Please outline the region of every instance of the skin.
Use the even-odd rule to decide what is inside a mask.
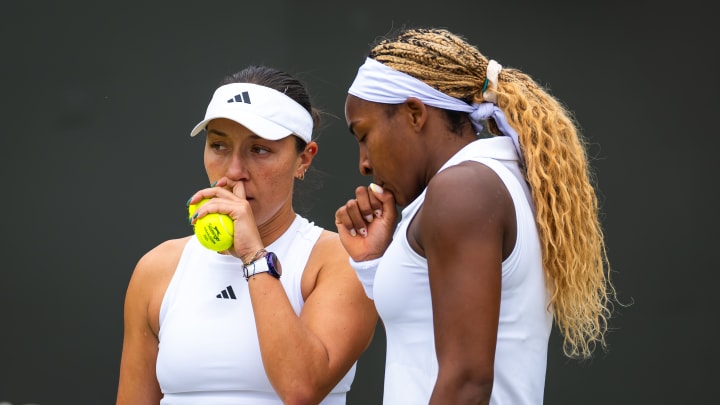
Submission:
[[[301,280],[301,288],[305,304],[299,317],[295,314],[279,280],[266,273],[258,274],[249,280],[250,294],[253,307],[264,368],[279,397],[287,404],[311,404],[320,402],[340,380],[370,343],[378,319],[373,304],[365,295],[336,233],[324,231],[312,251]],[[197,191],[187,203],[195,203],[205,198],[213,199],[200,208],[194,221],[210,213],[218,212],[230,215],[235,227],[234,245],[226,253],[248,261],[260,249],[277,239],[291,224],[296,216],[292,208],[293,178],[305,172],[317,152],[317,144],[311,141],[299,155],[292,135],[277,141],[263,140],[241,125],[227,119],[218,119],[209,122],[204,159],[209,181],[216,186]],[[128,287],[125,305],[125,330],[117,404],[158,404],[162,395],[155,374],[159,326],[159,310],[165,292],[189,237],[164,242],[143,256],[135,268]]]
[[[395,204],[403,207],[411,202],[427,187],[425,201],[408,228],[407,235],[411,248],[427,259],[434,320],[434,333],[439,371],[430,404],[488,404],[492,390],[494,358],[499,317],[502,261],[513,251],[516,234],[515,212],[511,197],[499,177],[490,168],[475,162],[465,162],[437,173],[441,166],[459,150],[477,138],[469,121],[460,134],[452,132],[443,112],[412,98],[397,106],[389,117],[387,107],[349,95],[346,100],[345,113],[348,126],[358,142],[360,151],[359,165],[360,173],[373,177],[373,183],[382,186],[382,192],[373,191],[373,187],[358,187],[354,198],[336,211],[336,222],[341,241],[353,259],[360,261],[381,257],[391,240],[397,218]]]

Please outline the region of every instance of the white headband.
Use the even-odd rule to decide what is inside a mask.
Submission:
[[[359,69],[356,77],[349,89],[348,93],[364,100],[384,104],[398,104],[403,103],[410,97],[417,98],[427,105],[446,110],[465,112],[469,114],[474,127],[478,132],[482,130],[482,121],[493,117],[501,133],[512,138],[521,163],[523,159],[517,133],[508,123],[502,111],[494,103],[496,94],[485,91],[483,95],[487,102],[477,103],[470,105],[459,99],[450,96],[409,75],[391,68],[371,58],[366,58],[365,62]],[[486,74],[490,88],[497,89],[498,74],[503,67],[493,60],[489,60]]]
[[[260,85],[249,83],[231,83],[220,87],[216,90],[208,106],[205,117],[191,132],[191,136],[195,136],[204,129],[211,120],[219,118],[224,118],[232,120],[244,126],[255,134],[263,138],[271,140],[277,140],[294,134],[306,142],[310,142],[313,128],[313,118],[307,110],[291,98],[279,91]]]

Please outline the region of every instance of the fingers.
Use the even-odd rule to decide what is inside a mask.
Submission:
[[[359,230],[363,230],[359,233],[367,237],[366,224],[361,215],[357,206],[357,200],[351,199],[346,204],[336,211],[336,221],[335,221],[339,231],[343,230],[352,236],[356,236]]]
[[[197,191],[187,202],[187,206],[191,206],[199,203],[204,200],[209,200],[201,205],[203,207],[196,207],[193,215],[190,219],[192,224],[198,219],[210,213],[221,213],[230,215],[236,221],[244,212],[251,210],[247,201],[243,182],[233,181],[223,177],[208,188]],[[243,208],[238,209],[238,202]]]
[[[198,220],[206,215],[216,213],[228,215],[233,220],[233,243],[230,249],[225,252],[239,258],[243,259],[257,251],[263,244],[257,226],[250,202],[246,199],[245,187],[243,182],[233,181],[223,177],[210,187],[197,191],[188,201],[188,206],[207,200],[202,206],[198,207],[190,219],[190,225],[195,225]]]
[[[358,234],[367,237],[367,225],[372,222],[374,218],[382,215],[382,204],[367,187],[361,186],[355,189],[356,198],[349,200],[340,211],[336,213],[336,223],[343,223],[347,229],[351,236],[355,236]]]
[[[372,222],[374,218],[378,218],[382,216],[383,208],[383,202],[378,199],[373,189],[374,184],[371,184],[370,187],[360,187],[356,188],[356,196],[357,206],[359,213],[366,222],[368,223]]]
[[[371,194],[376,201],[380,204],[380,209],[375,209],[375,213],[378,218],[382,216],[389,216],[389,222],[393,222],[396,218],[397,214],[396,209],[396,203],[394,197],[392,193],[385,193],[383,189],[379,186],[373,183],[369,184],[369,188],[372,192]]]
[[[382,256],[391,242],[397,216],[393,194],[384,192],[374,184],[369,187],[357,187],[356,192],[356,198],[350,200],[338,209],[335,214],[335,220],[341,242],[348,253],[354,260],[359,261],[370,260]]]
[[[389,193],[383,193],[382,188],[371,183],[369,187],[360,186],[355,189],[356,198],[350,200],[342,207],[336,211],[336,223],[339,228],[345,228],[351,236],[361,235],[367,237],[368,235],[368,228],[372,222],[386,215],[390,216],[382,222],[393,224],[396,218],[395,204],[394,197]]]
[[[349,217],[347,213],[347,204],[337,209],[335,216],[335,220],[336,226],[340,235],[350,234],[352,236],[356,236],[357,232],[355,231],[355,227]],[[351,199],[348,203],[350,203]]]

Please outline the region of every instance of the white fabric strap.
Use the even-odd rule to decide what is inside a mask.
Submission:
[[[365,63],[360,67],[356,76],[348,91],[352,95],[367,101],[386,104],[397,104],[404,103],[408,98],[413,97],[417,98],[425,104],[436,108],[469,113],[474,129],[478,132],[483,130],[482,121],[493,118],[504,135],[511,137],[521,163],[523,159],[518,136],[514,129],[510,126],[501,110],[492,102],[475,103],[470,105],[459,99],[450,96],[409,75],[391,68],[371,58],[366,58]],[[488,63],[487,76],[492,89],[497,89],[498,76],[502,66],[493,60]],[[487,94],[495,98],[495,93]]]

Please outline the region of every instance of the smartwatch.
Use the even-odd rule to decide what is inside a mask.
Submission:
[[[254,275],[266,272],[278,279],[281,277],[282,272],[281,265],[275,253],[263,251],[251,262],[243,265],[243,274],[247,282],[249,278],[254,276]]]

